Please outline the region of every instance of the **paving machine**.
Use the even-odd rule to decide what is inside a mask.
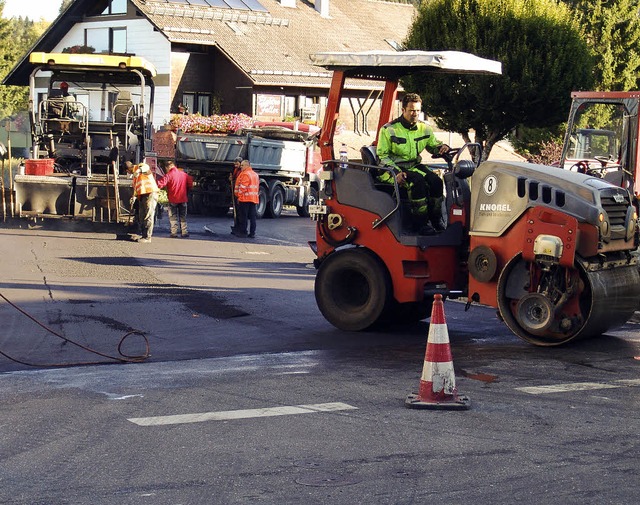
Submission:
[[[32,144],[30,157],[25,160],[24,173],[15,176],[15,191],[18,216],[32,218],[44,217],[81,219],[102,222],[124,222],[130,219],[131,211],[129,203],[132,196],[131,182],[123,169],[125,161],[140,163],[151,149],[152,114],[155,68],[141,57],[94,54],[52,53],[33,52],[29,58],[31,65],[29,110]]]
[[[377,175],[386,168],[378,165],[372,146],[363,146],[361,160],[336,160],[333,143],[340,103],[348,79],[363,79],[385,83],[378,129],[392,118],[400,77],[412,72],[501,73],[500,64],[461,52],[409,52],[321,53],[310,56],[314,64],[330,70],[333,75],[324,123],[319,141],[324,165],[319,203],[309,208],[316,225],[315,295],[320,311],[329,322],[343,330],[360,331],[381,323],[405,322],[427,317],[435,294],[495,307],[499,316],[516,335],[535,345],[554,346],[584,337],[598,335],[625,323],[640,306],[640,275],[637,257],[633,254],[639,243],[638,216],[629,190],[592,175],[532,164],[489,161],[476,165],[479,144],[451,150],[441,171],[444,180],[446,229],[431,236],[417,235],[406,226],[407,206],[401,186],[379,183]]]

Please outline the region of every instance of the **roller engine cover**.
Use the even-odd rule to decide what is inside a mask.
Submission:
[[[529,208],[539,206],[553,208],[574,217],[580,222],[590,223],[601,231],[610,227],[611,239],[624,239],[628,232],[626,221],[626,209],[631,206],[629,193],[624,189],[613,185],[599,178],[551,167],[526,163],[494,162],[485,162],[478,167],[472,177],[472,192],[470,234],[481,236],[501,236]],[[604,214],[606,228],[599,218],[600,214]],[[620,208],[623,212],[622,217],[618,216]]]

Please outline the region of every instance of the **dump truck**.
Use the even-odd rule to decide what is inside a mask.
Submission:
[[[31,148],[21,173],[15,176],[15,195],[17,216],[31,218],[65,218],[98,222],[128,222],[131,217],[130,201],[132,196],[131,182],[122,169],[126,160],[138,164],[150,153],[152,129],[155,67],[142,57],[95,54],[52,53],[34,52],[28,57],[32,70],[29,83],[29,108]],[[45,86],[45,93],[39,92]]]
[[[628,189],[587,173],[526,163],[490,161],[477,164],[479,144],[452,150],[445,156],[444,178],[446,227],[433,235],[419,235],[406,226],[408,207],[399,184],[380,184],[378,175],[389,168],[379,165],[374,146],[362,146],[362,159],[336,160],[333,144],[340,103],[347,82],[353,79],[379,81],[384,89],[378,130],[393,118],[400,78],[412,72],[424,72],[425,78],[437,79],[440,72],[500,74],[500,63],[464,53],[416,51],[395,52],[376,51],[363,53],[318,53],[310,56],[313,63],[332,72],[332,84],[319,143],[323,158],[322,183],[318,204],[309,207],[316,224],[316,240],[311,244],[316,254],[315,297],[320,311],[331,324],[345,331],[361,331],[378,325],[420,320],[427,317],[435,295],[495,307],[498,315],[516,336],[538,346],[557,346],[584,337],[600,335],[625,323],[639,307],[640,275],[635,251],[639,244],[638,215]]]
[[[159,163],[165,158],[174,158],[178,166],[194,178],[194,186],[189,197],[190,213],[225,216],[232,205],[232,181],[233,163],[236,158],[248,159],[260,179],[259,202],[256,209],[258,217],[278,218],[286,205],[295,206],[299,216],[308,216],[308,205],[316,202],[319,185],[317,172],[320,167],[319,155],[316,159],[316,143],[319,127],[298,123],[270,122],[255,122],[252,127],[243,128],[231,133],[191,133],[178,130],[159,132],[154,137]]]
[[[560,166],[570,170],[583,173],[606,180],[631,192],[637,209],[640,196],[640,147],[638,143],[640,136],[640,123],[638,119],[638,113],[640,105],[640,91],[624,92],[606,92],[584,91],[571,93],[572,100],[563,147]]]

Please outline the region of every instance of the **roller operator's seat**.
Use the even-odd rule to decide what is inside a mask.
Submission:
[[[382,182],[377,179],[384,170],[376,168],[380,166],[380,161],[377,155],[376,146],[372,145],[366,145],[361,148],[360,151],[363,164],[372,166],[369,171],[374,180],[375,188],[392,196],[394,195],[394,185]],[[411,224],[410,204],[406,188],[399,186],[400,207],[401,219],[404,229],[409,229]]]

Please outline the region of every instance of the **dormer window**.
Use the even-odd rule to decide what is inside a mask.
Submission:
[[[102,15],[126,14],[127,10],[127,0],[112,0],[106,9],[102,13]]]

